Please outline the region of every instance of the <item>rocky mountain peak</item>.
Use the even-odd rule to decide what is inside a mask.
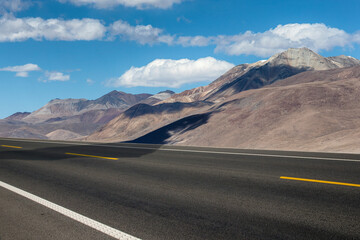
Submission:
[[[141,102],[145,104],[154,105],[164,100],[171,98],[171,97],[176,93],[170,90],[164,90],[166,91],[162,91],[154,95],[153,95],[142,101]]]
[[[230,70],[212,84],[218,84],[218,87],[207,95],[205,99],[217,102],[223,100],[224,98],[245,90],[260,88],[266,85],[272,84],[276,81],[281,80],[305,71],[318,70],[325,70],[356,66],[360,64],[360,61],[352,57],[346,56],[331,57],[327,58],[320,55],[307,48],[291,48],[283,52],[277,54],[271,57],[266,61],[260,61],[253,64],[241,65],[237,66]],[[226,81],[219,80],[226,76]]]
[[[359,60],[355,58],[350,56],[341,55],[339,56],[330,57],[326,58],[328,59],[338,66],[339,68],[346,67],[352,67],[358,65],[360,65],[360,60]]]
[[[20,121],[27,116],[31,114],[30,112],[17,112],[15,113],[10,116],[6,118],[5,119],[5,120],[9,120]]]
[[[95,100],[94,101],[95,104],[104,104],[113,107],[117,108],[121,105],[133,105],[153,95],[149,94],[135,94],[135,95],[115,90],[114,90],[109,93]]]
[[[291,48],[283,52],[275,55],[268,59],[268,63],[272,66],[278,66],[285,65],[296,68],[300,69],[309,70],[326,70],[336,68],[338,67],[334,62],[318,54],[307,48]]]
[[[115,95],[116,96],[120,94],[121,93],[123,93],[116,90],[114,90],[104,95],[112,96]]]

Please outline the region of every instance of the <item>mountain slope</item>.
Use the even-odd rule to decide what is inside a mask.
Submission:
[[[172,95],[171,97],[159,103],[159,104],[163,103],[180,102],[191,102],[204,100],[209,95],[214,92],[222,86],[233,81],[239,77],[246,73],[250,70],[256,67],[264,65],[264,61],[260,61],[250,64],[241,64],[234,67],[225,73],[217,79],[208,85],[195,88],[194,89],[186,90],[180,93]]]
[[[8,137],[11,136],[27,138],[33,138],[67,140],[88,135],[95,131],[108,122],[133,105],[145,100],[152,96],[151,94],[137,94],[135,95],[117,91],[113,91],[95,100],[77,99],[57,99],[53,100],[38,110],[31,113],[17,113],[10,116],[4,120],[0,120],[0,136]]]
[[[350,56],[340,55],[341,56],[330,57],[326,58],[328,59],[334,63],[340,68],[346,67],[350,67],[355,66],[360,64],[360,60],[357,59]]]
[[[357,67],[319,71],[313,71],[305,72],[283,80],[264,88],[241,92],[232,96],[222,103],[218,103],[205,111],[209,116],[205,123],[189,131],[183,131],[177,127],[177,132],[168,132],[168,137],[162,141],[168,144],[226,147],[312,151],[329,151],[360,152],[360,107],[358,103],[360,99],[360,66]],[[169,129],[171,125],[166,125],[161,129]],[[139,137],[135,142],[141,142]],[[141,139],[147,139],[146,135]]]
[[[103,110],[113,108],[124,110],[131,106],[140,102],[146,99],[152,95],[148,94],[137,94],[135,95],[117,91],[113,91],[95,100],[77,99],[56,99],[51,101],[43,107],[38,110],[33,112],[21,120],[30,123],[38,123],[46,121],[53,118],[61,117],[63,118],[69,116],[79,115],[89,111],[96,110]]]
[[[235,95],[254,89],[259,89],[278,84],[289,85],[316,81],[331,76],[339,80],[336,74],[346,74],[350,70],[345,71],[345,67],[360,65],[360,61],[353,58],[344,56],[325,58],[314,52],[306,48],[299,49],[290,49],[282,53],[277,54],[267,60],[260,61],[252,64],[242,64],[235,67],[208,85],[189,90],[176,94],[152,107],[129,108],[128,112],[137,109],[136,114],[129,117],[123,114],[113,120],[87,138],[87,140],[116,141],[128,141],[134,139],[138,141],[149,141],[153,137],[157,136],[162,137],[166,136],[163,132],[163,127],[176,135],[177,130],[181,131],[176,125],[167,126],[175,121],[180,120],[184,117],[188,117],[192,114],[200,114],[214,111],[210,109],[211,103],[220,104],[224,104]],[[173,114],[169,118],[166,112],[156,111],[154,107],[160,105],[163,109],[168,108],[169,110],[180,104],[189,103],[200,103],[205,102],[210,105],[194,109],[190,108],[184,113]],[[166,139],[162,140],[156,137],[153,141],[158,143],[167,141]],[[219,128],[213,125],[214,129],[208,129],[209,134]],[[161,132],[160,136],[152,133],[158,130]],[[221,139],[222,132],[217,132]],[[168,142],[178,143],[173,139]],[[176,126],[176,131],[170,129]],[[251,98],[244,102],[251,102]],[[223,124],[219,121],[219,127]],[[217,113],[210,116],[217,116]],[[232,124],[228,123],[231,129]],[[239,111],[235,108],[234,112]],[[194,141],[190,144],[196,144]],[[189,141],[184,139],[181,141]],[[297,78],[294,76],[301,76]]]
[[[5,120],[16,121],[20,121],[24,118],[31,114],[30,112],[17,112],[15,113],[10,116],[6,118],[5,119]]]
[[[47,138],[53,140],[72,140],[77,139],[82,137],[82,135],[66,130],[61,129],[57,129],[59,130],[56,130],[47,134],[46,135]]]
[[[330,58],[326,58],[306,48],[302,48],[298,49],[291,49],[273,56],[266,61],[260,66],[256,66],[232,81],[223,85],[214,92],[207,96],[205,99],[209,101],[218,101],[225,98],[242,91],[259,88],[273,83],[279,80],[284,79],[305,71],[321,70],[325,70],[356,66],[360,64],[360,61],[352,58],[343,56]]]
[[[154,105],[158,103],[167,99],[168,99],[176,93],[170,90],[165,90],[167,91],[163,91],[149,97],[142,101],[140,102],[150,105]]]
[[[213,82],[206,86],[195,88],[175,95],[163,102],[188,102],[206,100],[216,102],[223,101],[225,98],[242,91],[260,88],[281,79],[284,79],[305,71],[320,70],[326,70],[360,65],[360,61],[352,57],[341,55],[341,56],[325,58],[307,48],[294,48],[275,55],[268,59],[251,64],[243,64],[236,66]]]
[[[177,102],[175,103],[165,103],[153,106],[145,104],[138,104],[130,108],[111,121],[100,129],[89,136],[84,140],[93,141],[126,141],[135,137],[139,137],[145,134],[172,122],[176,120],[207,108],[213,104],[206,102],[183,103]]]

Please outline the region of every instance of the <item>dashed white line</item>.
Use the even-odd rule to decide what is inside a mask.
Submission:
[[[125,240],[138,240],[140,239],[106,225],[94,220],[82,215],[51,202],[30,193],[3,182],[0,180],[0,186],[4,188],[20,195],[42,205],[72,219],[90,227],[110,236],[116,239]]]

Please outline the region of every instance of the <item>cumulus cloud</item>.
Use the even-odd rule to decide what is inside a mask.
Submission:
[[[45,75],[47,79],[43,81],[45,82],[52,81],[66,81],[70,80],[70,75],[65,75],[64,73],[55,71],[47,71],[46,70]]]
[[[235,66],[228,62],[209,57],[205,58],[201,58],[197,60],[183,59],[178,60],[166,59],[157,59],[142,67],[132,67],[128,70],[120,77],[109,81],[108,85],[117,87],[121,86],[132,87],[138,86],[153,87],[179,87],[185,84],[197,82],[212,81],[228,70]]]
[[[64,2],[69,2],[76,5],[80,6],[81,5],[89,5],[96,8],[102,8],[102,9],[106,8],[110,8],[121,5],[128,7],[134,7],[138,9],[157,8],[163,9],[167,9],[171,7],[175,4],[180,3],[185,0],[59,0],[59,2],[66,3]]]
[[[0,19],[0,42],[7,42],[24,41],[30,39],[38,41],[45,40],[51,41],[106,40],[113,41],[118,38],[128,41],[134,41],[143,45],[165,44],[170,45],[179,45],[185,47],[197,47],[214,46],[214,52],[221,52],[231,55],[254,55],[263,57],[267,57],[290,48],[306,47],[315,51],[324,50],[330,50],[335,47],[351,47],[355,44],[360,44],[360,32],[352,33],[348,33],[343,30],[337,28],[333,28],[321,23],[309,24],[301,24],[297,23],[291,24],[281,25],[263,32],[257,33],[250,31],[233,35],[203,36],[199,35],[193,36],[179,36],[175,34],[167,34],[163,29],[157,28],[151,25],[133,25],[121,20],[116,21],[106,26],[100,20],[87,18],[66,20],[60,19],[24,18],[17,18],[8,14],[4,14]]]
[[[27,77],[29,76],[29,72],[36,71],[43,71],[46,78],[44,80],[42,77],[38,79],[43,82],[56,81],[66,81],[70,80],[70,75],[67,75],[61,72],[55,71],[47,71],[43,70],[36,64],[28,63],[28,64],[16,66],[11,66],[5,67],[0,69],[0,71],[15,72],[17,77]],[[87,82],[91,81],[93,80],[88,79]]]
[[[141,44],[147,44],[164,43],[170,45],[174,42],[174,37],[163,33],[162,29],[156,28],[150,25],[137,25],[133,26],[124,21],[120,20],[106,26],[99,20],[86,18],[82,19],[73,19],[69,20],[55,19],[29,18],[16,18],[10,15],[6,15],[0,18],[0,42],[9,42],[24,41],[30,39],[38,41],[46,40],[53,41],[76,41],[83,40],[87,41],[94,40],[105,40],[103,39],[113,40],[118,37],[124,39],[124,40],[135,41]]]
[[[249,31],[243,34],[229,37],[220,37],[216,40],[217,44],[216,51],[222,51],[232,55],[240,55],[242,54],[262,56],[268,56],[278,52],[283,51],[289,48],[307,47],[315,51],[322,50],[329,50],[338,46],[342,47],[352,45],[351,35],[342,30],[329,27],[324,24],[288,24],[286,25],[279,25],[275,28],[262,33],[254,33]]]
[[[27,8],[31,5],[30,1],[18,0],[0,0],[0,13],[12,12],[16,12],[21,11]]]
[[[177,44],[184,46],[201,46],[216,45],[215,52],[224,52],[230,55],[240,55],[244,54],[265,57],[269,56],[275,53],[283,51],[289,48],[307,47],[315,51],[322,50],[329,50],[335,47],[341,47],[350,46],[356,42],[356,34],[350,34],[341,29],[329,27],[322,23],[310,24],[300,24],[296,23],[294,24],[278,25],[276,28],[268,30],[264,32],[256,33],[249,31],[235,35],[223,35],[206,37],[202,36],[179,37],[177,40]]]
[[[110,39],[113,39],[114,37],[119,36],[127,40],[135,41],[141,44],[165,43],[171,45],[175,38],[169,35],[162,34],[164,30],[157,28],[152,27],[154,26],[148,25],[140,25],[132,26],[128,23],[121,20],[115,22],[109,26],[109,31]]]
[[[0,69],[0,71],[4,71],[15,72],[17,77],[28,77],[28,73],[32,71],[40,71],[41,69],[38,65],[29,63],[29,64],[22,65],[18,66],[11,66],[3,68]]]
[[[60,40],[64,41],[87,40],[100,40],[105,36],[106,28],[99,20],[86,18],[82,19],[63,20],[59,19],[49,19],[45,20],[41,18],[16,18],[12,16],[6,15],[0,18],[0,42],[5,42],[24,41],[30,39],[39,41],[42,40]]]

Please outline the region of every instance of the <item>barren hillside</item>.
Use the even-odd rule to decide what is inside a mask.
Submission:
[[[360,153],[360,92],[360,67],[322,71],[315,71],[303,73],[292,77],[265,88],[242,92],[235,95],[223,102],[209,108],[207,112],[210,116],[203,123],[190,130],[177,128],[165,139],[158,138],[158,143],[162,143],[182,145],[226,147],[261,149],[303,150],[308,151],[339,151]]]

